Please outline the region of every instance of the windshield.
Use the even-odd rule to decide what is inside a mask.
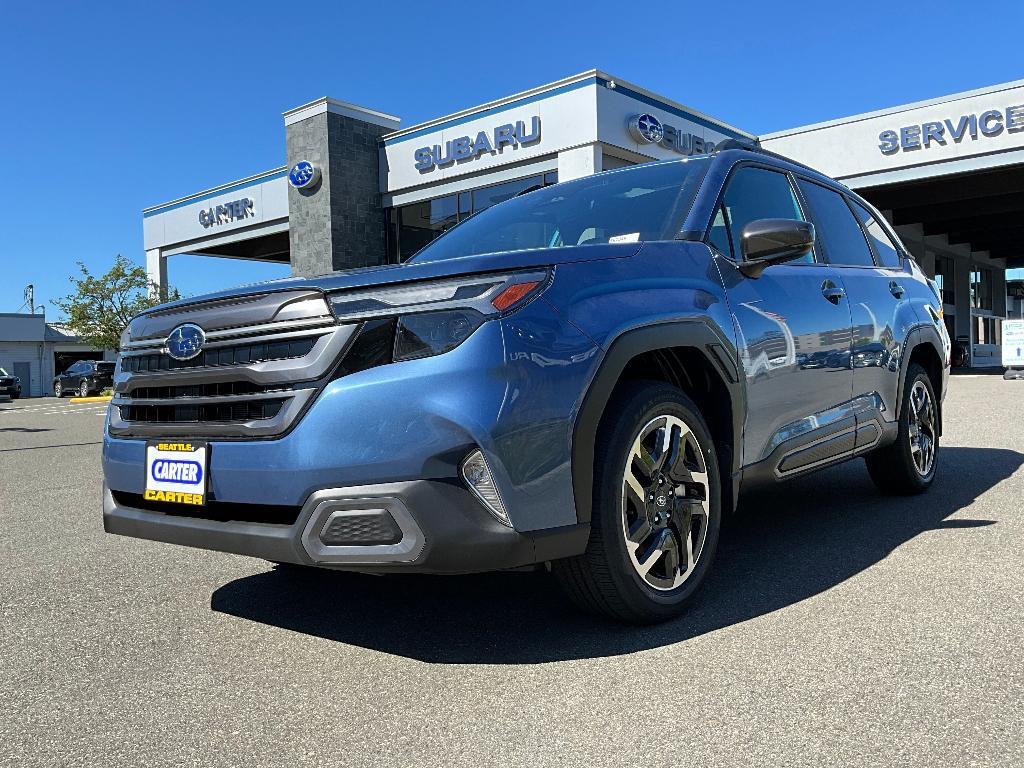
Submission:
[[[0,367],[0,376],[9,376],[8,372],[4,369],[5,368]]]
[[[647,164],[610,173],[594,175],[534,191],[488,208],[469,218],[423,248],[411,259],[416,262],[431,262],[472,255],[544,248],[672,239],[678,231],[709,165],[709,158],[701,157],[682,161]]]

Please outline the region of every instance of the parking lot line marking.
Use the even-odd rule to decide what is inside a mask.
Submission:
[[[25,414],[29,416],[48,416],[65,414],[75,414],[106,413],[106,406],[98,408],[93,406],[91,407],[58,407],[46,409],[36,409],[32,410],[22,409],[0,409],[0,414],[12,415]]]

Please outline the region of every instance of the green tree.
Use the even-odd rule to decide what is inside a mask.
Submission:
[[[94,276],[82,262],[77,262],[81,275],[68,278],[75,289],[73,293],[51,302],[66,314],[68,328],[83,341],[99,349],[118,350],[121,335],[132,318],[144,310],[162,303],[156,284],[150,280],[145,270],[119,253],[112,267],[104,275]],[[168,301],[180,298],[176,290],[168,289]]]

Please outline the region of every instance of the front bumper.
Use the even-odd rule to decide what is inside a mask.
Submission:
[[[0,386],[0,396],[9,396],[20,397],[21,393],[21,389],[20,386]]]
[[[459,347],[445,354],[366,369],[328,382],[286,433],[267,439],[210,439],[208,498],[216,505],[270,505],[294,510],[286,525],[192,518],[145,509],[134,502],[144,491],[145,440],[107,433],[103,450],[105,526],[110,532],[291,562],[368,569],[467,572],[514,567],[583,552],[587,531],[579,532],[571,476],[572,421],[597,361],[596,346],[541,298],[508,317],[486,323]],[[312,510],[325,493],[350,498],[396,499],[422,533],[423,549],[398,557],[383,549],[318,553],[304,525],[319,522]],[[474,449],[483,451],[513,528],[498,523],[464,485],[459,473],[461,462]]]
[[[273,524],[192,517],[188,508],[174,514],[128,506],[103,484],[103,515],[105,532],[163,542],[257,557],[277,562],[374,572],[470,573],[521,567],[583,553],[590,527],[576,524],[523,535],[495,521],[464,488],[442,481],[417,480],[406,482],[322,490],[310,495],[292,524]],[[331,521],[347,513],[388,515],[400,531],[395,542],[370,544],[325,544]]]

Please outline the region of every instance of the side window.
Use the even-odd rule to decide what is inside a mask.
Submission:
[[[721,253],[727,256],[732,255],[727,225],[722,207],[719,205],[714,218],[709,235],[709,243]]]
[[[745,225],[755,220],[774,218],[805,220],[787,176],[783,173],[755,167],[741,167],[733,175],[728,184],[723,199],[722,213],[736,251],[734,258],[741,258],[740,248],[741,234]],[[814,263],[813,253],[809,253],[804,257],[791,263],[807,262]]]
[[[856,213],[871,240],[881,265],[890,268],[900,268],[902,264],[902,258],[900,252],[884,229],[870,212],[858,203],[853,201],[853,206]]]
[[[859,266],[874,266],[873,256],[860,226],[855,219],[844,197],[840,193],[812,182],[801,179],[797,182],[806,199],[816,226],[816,239],[823,244],[829,263],[840,265]]]

